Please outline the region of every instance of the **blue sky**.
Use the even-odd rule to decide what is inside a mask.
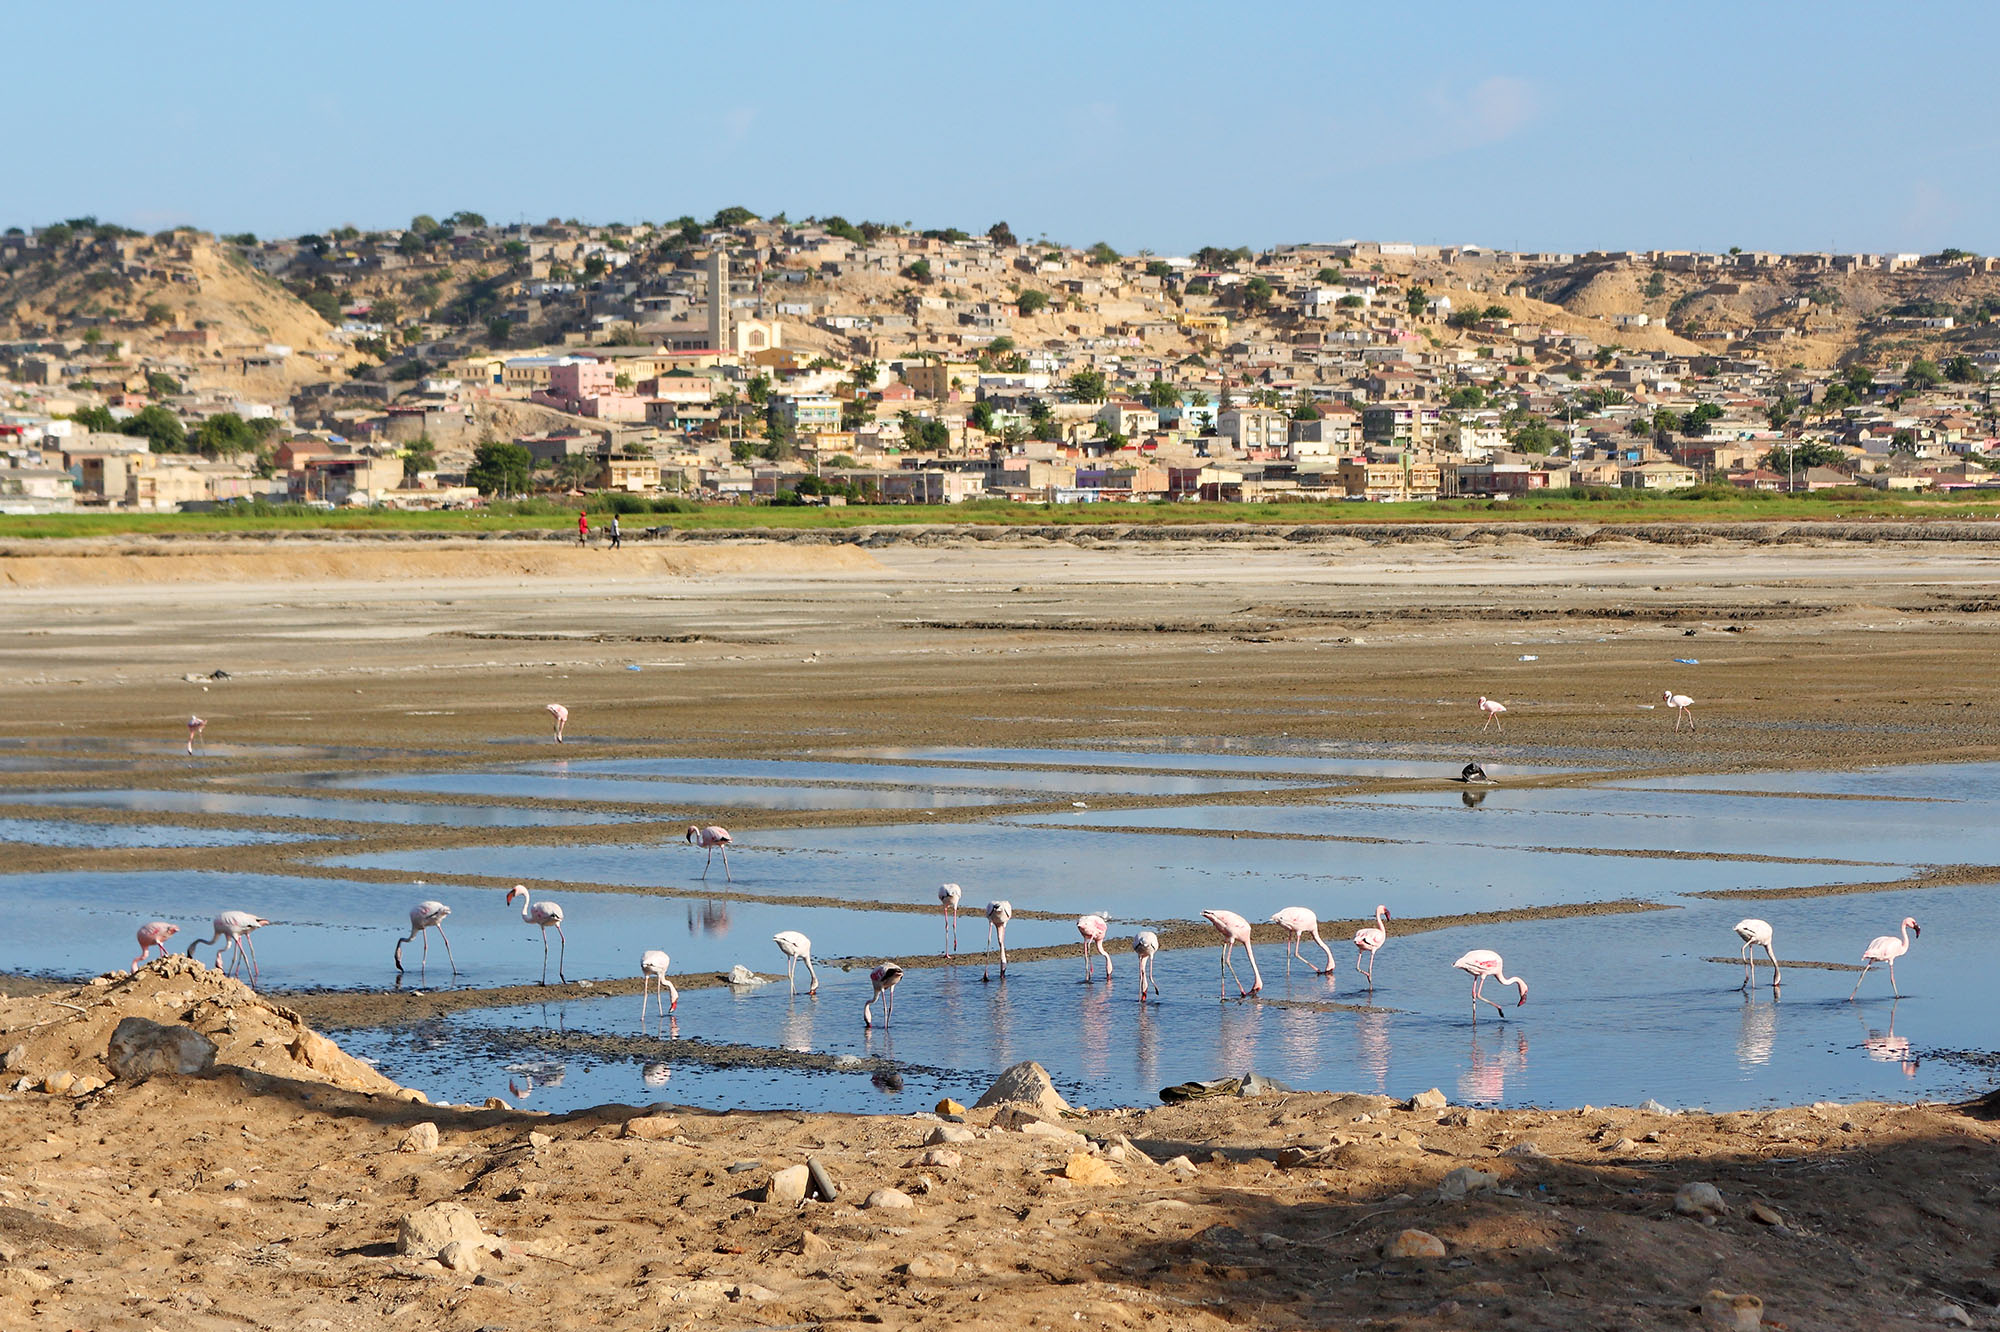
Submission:
[[[0,141],[0,225],[34,225],[85,213],[151,230],[175,223],[272,236],[472,209],[496,220],[705,218],[722,206],[982,230],[1003,218],[1020,234],[1136,251],[1361,237],[1547,249],[1654,247],[2000,251],[2000,173],[1992,165],[2000,103],[1989,91],[2000,5],[1718,4],[1125,4],[611,3],[189,4],[104,0],[90,5],[9,6],[11,131]]]

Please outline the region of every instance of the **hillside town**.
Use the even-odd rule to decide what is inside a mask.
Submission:
[[[197,511],[240,505],[463,507],[534,495],[735,503],[1014,503],[1508,500],[1555,491],[1940,491],[2000,486],[2000,434],[1989,380],[2000,367],[2000,261],[1971,254],[1545,253],[1360,241],[1165,256],[1018,238],[1003,221],[981,234],[726,211],[706,223],[492,225],[475,213],[274,241],[176,230],[149,236],[84,218],[0,237],[0,512]]]

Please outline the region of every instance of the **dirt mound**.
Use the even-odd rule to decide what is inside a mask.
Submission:
[[[189,1026],[216,1044],[215,1066],[228,1066],[365,1093],[398,1094],[400,1087],[305,1025],[300,1015],[258,996],[250,987],[190,958],[175,954],[129,973],[114,972],[79,987],[0,1002],[0,1047],[4,1047],[5,1082],[10,1086],[69,1094],[86,1093],[115,1079],[104,1058],[114,1030],[128,1016],[162,1024]]]

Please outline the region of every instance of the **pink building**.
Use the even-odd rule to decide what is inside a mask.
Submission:
[[[549,394],[553,397],[572,400],[577,400],[611,393],[614,389],[615,371],[605,361],[571,361],[553,366],[550,371]]]

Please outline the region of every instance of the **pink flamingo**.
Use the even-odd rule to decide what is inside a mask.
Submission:
[[[1485,717],[1485,722],[1482,726],[1482,733],[1490,727],[1496,727],[1504,732],[1504,726],[1499,719],[1508,709],[1504,703],[1480,695],[1478,702],[1478,707]]]
[[[401,959],[403,945],[421,936],[424,944],[423,957],[420,966],[427,962],[429,930],[435,928],[444,942],[453,973],[456,974],[455,958],[441,924],[451,912],[451,908],[433,899],[418,903],[409,909],[411,933],[397,941],[394,952],[394,965],[400,974],[404,969]]]
[[[1005,900],[989,901],[985,914],[989,924],[987,940],[989,949],[997,940],[1001,975],[1004,979],[1006,968],[1006,960],[1004,936],[1006,927],[1013,914],[1011,903]],[[981,980],[991,980],[989,962]]]
[[[1757,918],[1747,918],[1733,926],[1734,933],[1744,942],[1740,953],[1747,969],[1741,989],[1747,990],[1754,982],[1754,968],[1753,947],[1762,946],[1772,964],[1772,986],[1775,991],[1780,985],[1779,965],[1772,950],[1773,928],[1768,922]]]
[[[1225,939],[1221,959],[1221,967],[1239,985],[1239,998],[1262,989],[1261,975],[1256,965],[1251,944],[1251,926],[1243,916],[1226,910],[1208,910],[1201,913],[1203,917]],[[1231,955],[1238,944],[1244,948],[1253,970],[1254,985],[1246,990],[1234,970]],[[1226,998],[1226,986],[1223,992]]]
[[[726,880],[734,882],[728,866],[726,847],[733,841],[730,833],[725,829],[716,825],[705,826],[689,825],[685,840],[699,849],[706,849],[709,857],[705,863],[703,876],[705,880],[717,849],[721,849],[725,867]]]
[[[1132,941],[1133,950],[1139,959],[1140,977],[1140,1000],[1145,1003],[1149,983],[1156,998],[1160,994],[1153,968],[1154,959],[1160,947],[1160,942],[1156,933],[1150,930],[1142,930],[1135,935]]]
[[[962,892],[960,885],[953,883],[943,883],[938,890],[938,895],[946,920],[947,947],[945,951],[947,955],[957,950],[957,921]]]
[[[159,948],[162,960],[169,954],[165,941],[179,932],[178,925],[154,920],[143,925],[137,930],[137,941],[141,949],[139,956],[133,961],[132,969],[135,973],[146,961],[148,953],[155,947]]]
[[[1850,1001],[1854,998],[1869,969],[1879,961],[1888,965],[1893,995],[1900,998],[1894,975],[1894,960],[1908,952],[1913,936],[1920,936],[1921,930],[1914,918],[1905,917],[1901,923],[1900,936],[1881,936],[1872,940],[1862,954],[1865,965],[1850,996]]]
[[[903,977],[903,967],[894,963],[886,963],[871,970],[870,978],[873,989],[870,1000],[864,1006],[864,1028],[872,1028],[872,1003],[881,998],[885,1005],[884,1022],[886,1027],[892,1014],[894,989]]]
[[[224,911],[213,917],[211,938],[191,942],[186,955],[192,958],[197,947],[226,940],[218,950],[215,961],[219,964],[221,957],[233,950],[236,954],[238,966],[247,958],[254,981],[259,974],[253,946],[247,941],[251,932],[272,922],[244,911]]]
[[[1662,697],[1664,702],[1677,712],[1676,732],[1682,729],[1681,724],[1684,720],[1689,730],[1695,729],[1694,719],[1688,710],[1694,701],[1690,696],[1678,694],[1669,689],[1663,690]]]
[[[544,967],[540,984],[546,985],[546,963],[547,959],[546,930],[551,927],[557,928],[561,947],[558,960],[559,981],[566,983],[563,967],[566,956],[566,937],[562,928],[564,913],[561,906],[545,899],[542,903],[533,903],[526,885],[517,884],[508,891],[506,902],[510,906],[517,895],[523,899],[522,920],[541,929],[544,948]]]
[[[564,705],[557,703],[547,704],[545,709],[551,716],[553,720],[555,741],[559,744],[565,743],[564,738],[564,730],[569,717],[569,711]]]
[[[1076,926],[1083,939],[1083,951],[1086,962],[1086,984],[1093,980],[1094,965],[1092,957],[1093,946],[1099,955],[1104,956],[1107,964],[1107,980],[1112,978],[1112,962],[1104,945],[1109,923],[1107,915],[1099,913],[1083,915],[1077,919]]]
[[[193,755],[196,739],[200,737],[205,729],[206,721],[197,715],[191,715],[187,723],[188,729],[187,754]]]
[[[1479,1002],[1491,1003],[1504,1019],[1505,1011],[1501,1004],[1483,995],[1483,987],[1490,978],[1501,984],[1518,986],[1519,992],[1517,1007],[1525,1003],[1529,987],[1524,979],[1505,977],[1501,955],[1489,950],[1474,950],[1465,954],[1451,965],[1474,976],[1472,995],[1476,1022]]]
[[[1372,991],[1372,965],[1374,956],[1387,941],[1386,924],[1392,917],[1386,905],[1378,905],[1375,914],[1376,926],[1359,928],[1352,938],[1357,950],[1357,968],[1362,970],[1368,981],[1368,986]]]
[[[1269,918],[1270,922],[1278,925],[1286,931],[1289,937],[1287,957],[1287,975],[1289,978],[1293,958],[1310,967],[1316,974],[1331,975],[1335,972],[1335,960],[1329,948],[1319,934],[1319,923],[1315,913],[1305,907],[1286,907]],[[1324,970],[1312,965],[1299,951],[1304,937],[1312,937],[1325,953],[1328,965]]]
[[[641,961],[642,981],[642,1024],[644,1023],[652,993],[656,988],[662,991],[662,999],[671,998],[664,1012],[670,1013],[677,1009],[678,990],[668,977],[670,961],[669,954],[661,950],[647,950],[642,955]]]
[[[788,977],[795,993],[795,972],[800,960],[806,964],[811,982],[808,995],[817,993],[817,977],[811,955],[812,946],[809,937],[798,931],[783,931],[773,935],[773,942],[788,959]]]

